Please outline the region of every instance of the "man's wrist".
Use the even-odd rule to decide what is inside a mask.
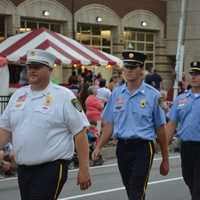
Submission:
[[[4,163],[4,161],[2,160],[0,160],[0,167],[2,167]]]

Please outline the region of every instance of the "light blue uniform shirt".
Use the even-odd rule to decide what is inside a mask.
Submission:
[[[122,138],[126,139],[131,138],[139,138],[149,140],[153,140],[156,135],[155,129],[160,127],[161,125],[165,124],[165,116],[164,112],[159,105],[160,93],[156,89],[145,83],[143,81],[141,85],[136,92],[132,95],[129,91],[126,84],[119,87],[114,90],[104,110],[103,115],[103,119],[113,125],[113,138]]]
[[[178,96],[173,104],[173,105],[170,111],[169,116],[170,120],[176,122],[178,126],[177,133],[177,135],[181,140],[186,141],[200,141],[200,95],[196,95],[191,92],[191,90]]]

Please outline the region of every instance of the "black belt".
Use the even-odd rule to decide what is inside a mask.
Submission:
[[[58,160],[47,162],[39,164],[31,165],[27,165],[21,164],[23,165],[18,165],[18,167],[26,169],[24,168],[32,168],[40,166],[47,165],[49,164],[58,162],[63,163],[68,165],[69,163],[70,165],[71,160],[59,159]]]
[[[117,138],[118,142],[122,144],[131,144],[146,143],[150,142],[153,140],[148,140],[140,138]]]

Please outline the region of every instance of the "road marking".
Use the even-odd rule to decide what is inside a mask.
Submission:
[[[81,195],[72,196],[70,197],[57,199],[60,200],[69,200],[81,198],[86,197],[97,195],[102,194],[113,192],[123,190],[125,190],[125,187],[118,187],[120,188],[115,188],[107,190],[99,191],[85,194]],[[149,182],[148,185],[152,185],[156,184],[169,182],[174,181],[178,181],[184,179],[181,177],[178,177],[174,178],[166,179],[155,181]]]
[[[117,163],[112,163],[114,164],[109,164],[100,166],[90,167],[91,170],[96,169],[106,168],[111,167],[116,167],[117,165]],[[0,179],[0,182],[8,181],[17,180],[17,177],[13,177],[11,178],[4,178]],[[178,155],[176,156],[170,156],[169,159],[180,159],[180,156]],[[78,171],[78,169],[72,169],[74,170],[69,170],[69,173],[73,173]],[[154,161],[158,161],[162,160],[162,157],[157,157],[159,158],[154,158]]]

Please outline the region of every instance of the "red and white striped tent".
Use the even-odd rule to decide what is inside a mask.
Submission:
[[[55,32],[52,32],[44,28],[40,28],[29,32],[18,34],[14,36],[10,37],[1,43],[0,44],[0,53],[8,59],[8,61],[19,63],[24,63],[26,59],[26,55],[28,50],[33,49],[43,49],[53,54],[57,57],[57,64],[62,64],[66,65],[70,64],[93,65],[101,65],[105,66],[109,64],[112,65],[122,65],[122,61],[116,57],[99,50],[92,48],[86,46],[79,43],[72,39]]]

